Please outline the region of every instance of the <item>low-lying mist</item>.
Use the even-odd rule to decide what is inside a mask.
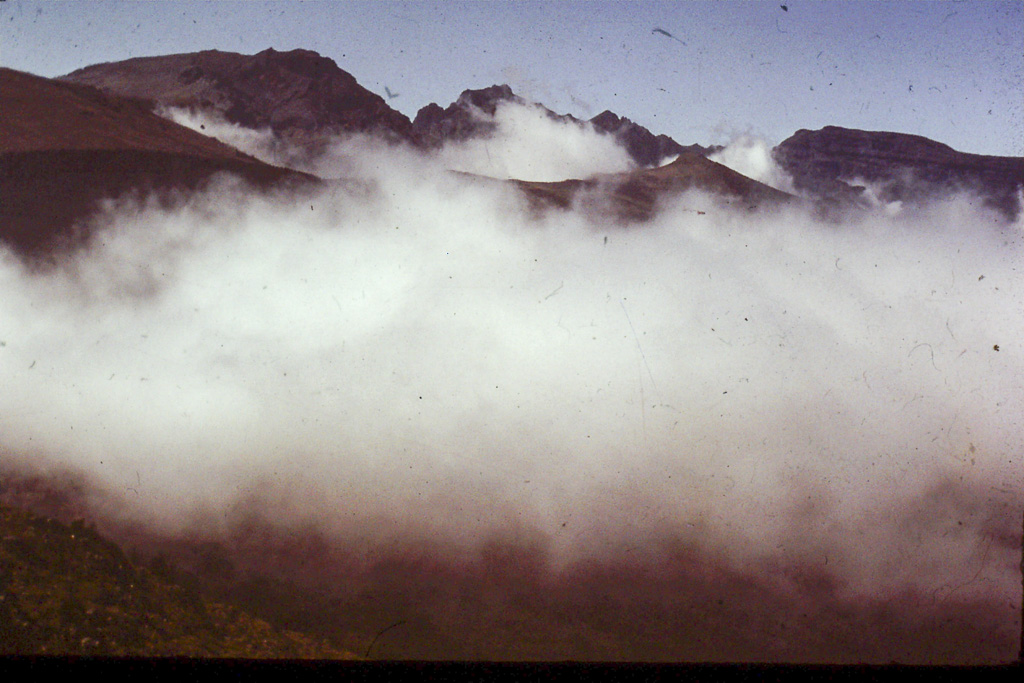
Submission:
[[[804,566],[830,577],[832,598],[884,600],[911,592],[940,606],[975,600],[989,606],[1007,657],[1019,612],[1020,501],[1024,498],[1024,292],[1022,231],[962,196],[896,215],[859,214],[844,222],[820,222],[800,207],[763,214],[732,210],[697,192],[668,201],[650,223],[625,225],[586,212],[552,211],[538,217],[513,189],[446,173],[437,158],[364,145],[344,162],[359,184],[332,184],[312,194],[255,194],[230,177],[174,203],[127,199],[104,207],[88,245],[49,268],[29,267],[10,252],[0,253],[0,447],[6,472],[80,472],[97,488],[93,508],[108,519],[144,525],[162,534],[224,536],[256,508],[279,529],[312,529],[339,547],[364,549],[430,546],[451,562],[469,561],[495,540],[539,549],[552,576],[585,562],[653,567],[680,546],[789,595],[811,595],[779,567]]]
[[[796,193],[792,177],[772,160],[771,148],[766,141],[749,134],[741,134],[722,149],[707,157],[711,160],[726,166],[746,176],[782,191],[794,194]]]
[[[448,170],[496,178],[546,182],[585,177],[600,173],[627,172],[636,166],[625,149],[610,135],[598,131],[588,122],[569,122],[551,118],[543,109],[528,103],[499,101],[493,115],[471,106],[469,112],[476,122],[489,128],[489,135],[461,140],[451,140],[436,150],[401,153],[401,148],[385,145],[371,136],[354,136],[338,139],[335,144],[318,145],[315,152],[288,144],[268,129],[254,130],[229,122],[215,112],[175,107],[161,109],[159,113],[173,121],[238,148],[268,163],[313,173],[323,177],[350,177],[367,174],[366,163],[420,167],[419,171],[431,173]],[[430,169],[421,168],[424,161],[429,161]],[[374,168],[376,173],[386,172],[381,168]]]

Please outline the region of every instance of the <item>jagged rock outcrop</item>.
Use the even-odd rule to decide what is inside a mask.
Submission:
[[[496,124],[481,115],[493,117],[499,104],[506,101],[525,105],[525,100],[514,94],[509,85],[494,85],[488,88],[477,90],[465,90],[455,102],[444,108],[434,102],[420,109],[412,123],[413,136],[422,147],[436,148],[448,141],[462,141],[473,138],[490,136],[496,128]]]
[[[607,110],[586,122],[569,115],[560,115],[538,103],[531,103],[514,93],[509,86],[504,84],[476,90],[465,90],[456,101],[445,108],[433,103],[421,108],[413,122],[414,138],[424,147],[437,147],[451,140],[459,141],[491,135],[496,127],[487,117],[493,117],[500,103],[508,102],[537,107],[553,120],[584,126],[588,124],[600,132],[614,136],[627,151],[639,167],[655,166],[668,157],[689,152],[704,156],[716,150],[698,145],[683,146],[666,135],[654,135],[647,128]]]
[[[633,159],[641,166],[655,166],[667,157],[688,153],[693,153],[706,156],[719,148],[706,148],[696,144],[686,146],[682,146],[670,137],[663,134],[656,136],[648,129],[625,117],[621,117],[607,110],[589,120],[597,130],[616,136],[621,145],[625,147]]]
[[[497,125],[492,119],[501,103],[508,102],[536,108],[552,120],[582,126],[586,124],[570,115],[559,115],[541,104],[530,102],[515,94],[507,84],[501,84],[478,90],[468,89],[462,92],[457,100],[443,109],[434,102],[420,109],[413,122],[413,135],[418,145],[427,148],[436,148],[449,141],[460,141],[492,135]]]

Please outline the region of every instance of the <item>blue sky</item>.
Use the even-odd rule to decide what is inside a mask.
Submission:
[[[141,56],[212,49],[252,53],[265,49],[308,48],[330,57],[372,91],[399,93],[390,103],[410,117],[430,101],[448,105],[462,90],[507,82],[519,93],[542,102],[559,112],[588,118],[607,108],[685,143],[722,143],[739,133],[754,133],[777,143],[799,129],[830,125],[921,134],[969,152],[1024,156],[1024,4],[1020,2],[608,2],[36,2],[9,0],[0,3],[0,65],[52,77],[90,64]],[[658,27],[677,39],[653,32]]]

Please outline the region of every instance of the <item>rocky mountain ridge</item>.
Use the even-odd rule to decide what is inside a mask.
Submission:
[[[538,107],[554,120],[581,125],[591,124],[596,130],[616,137],[639,166],[653,166],[667,158],[684,152],[709,153],[709,149],[696,145],[683,146],[665,135],[657,135],[629,119],[606,110],[586,123],[568,114],[560,115],[538,103],[529,102],[514,93],[507,84],[466,90],[445,109],[435,102],[422,107],[412,121],[387,105],[384,99],[358,84],[355,78],[332,60],[309,50],[278,51],[269,49],[251,56],[214,50],[173,55],[138,58],[89,66],[61,77],[62,81],[93,86],[107,93],[137,99],[154,106],[193,108],[213,112],[232,123],[251,128],[267,128],[293,143],[315,146],[329,137],[349,133],[369,133],[429,150],[450,141],[461,141],[490,134],[495,126],[480,115],[493,116],[500,102],[509,102]]]
[[[589,125],[599,132],[613,136],[639,167],[657,166],[666,159],[684,153],[709,154],[718,148],[706,148],[696,144],[684,146],[665,135],[656,135],[646,128],[626,118],[607,110],[587,121],[581,120],[569,114],[560,115],[541,104],[530,102],[515,94],[507,84],[496,84],[483,89],[467,89],[445,109],[434,102],[421,108],[413,121],[413,134],[417,144],[427,148],[438,147],[450,141],[461,141],[491,135],[497,125],[487,118],[494,116],[499,106],[505,102],[537,108],[552,120],[584,127]]]
[[[628,222],[652,216],[662,198],[692,187],[760,206],[772,205],[786,194],[768,192],[759,184],[705,158],[718,148],[683,146],[608,110],[585,122],[520,98],[507,84],[465,91],[447,107],[429,103],[411,122],[329,59],[307,50],[266,51],[250,56],[214,51],[141,58],[90,66],[56,80],[0,69],[0,119],[6,132],[0,144],[0,218],[3,240],[23,253],[42,252],[80,240],[85,218],[101,200],[133,191],[160,191],[173,188],[196,189],[218,172],[228,171],[264,188],[283,182],[318,182],[315,178],[258,161],[229,146],[153,114],[155,106],[179,106],[210,110],[242,126],[271,129],[288,143],[306,150],[344,133],[363,133],[424,149],[492,134],[494,114],[505,101],[536,108],[552,119],[569,125],[589,126],[614,136],[639,165],[635,177],[615,174],[598,179],[569,178],[557,183],[510,181],[539,206],[568,208],[596,187],[612,188],[606,210]],[[918,203],[966,189],[1011,220],[1019,214],[1024,177],[1024,159],[967,154],[920,136],[889,132],[860,131],[830,126],[817,131],[801,130],[773,149],[774,161],[793,178],[797,194],[827,211],[865,208],[880,202]],[[677,154],[683,161],[659,173],[656,164]]]
[[[1024,158],[989,156],[960,152],[946,145],[921,136],[900,133],[867,131],[828,126],[816,131],[800,130],[773,150],[774,160],[792,176],[796,190],[842,204],[862,203],[867,184],[877,185],[878,199],[883,202],[919,203],[957,191],[971,192],[1012,219],[1020,211],[1019,195],[1024,185]]]
[[[535,208],[542,209],[552,207],[561,209],[578,208],[611,216],[625,222],[641,222],[652,218],[665,200],[692,189],[709,193],[725,205],[750,211],[757,210],[769,211],[798,200],[793,196],[752,179],[694,152],[685,152],[672,162],[656,168],[647,168],[625,173],[600,175],[585,179],[573,179],[551,183],[524,181],[511,181],[528,196]],[[703,215],[708,207],[703,204],[704,210],[688,207],[687,210]]]
[[[269,49],[252,56],[215,50],[140,58],[89,66],[61,77],[61,81],[90,85],[112,94],[140,99],[154,105],[202,109],[215,112],[230,122],[249,128],[269,128],[277,135],[298,143],[307,143],[318,137],[356,132],[382,135],[397,140],[409,140],[411,124],[407,117],[389,107],[381,97],[360,86],[352,75],[339,68],[334,61],[309,50],[294,50],[283,52]]]
[[[309,50],[276,51],[272,48],[251,56],[213,50],[194,53],[132,59],[87,67],[67,75],[61,80],[95,86],[107,93],[136,98],[148,104],[208,109],[241,126],[269,129],[289,142],[314,148],[332,136],[348,133],[366,133],[425,149],[493,134],[496,124],[490,120],[503,102],[536,107],[555,121],[585,126],[615,137],[640,168],[654,167],[675,155],[690,153],[706,156],[722,148],[681,144],[664,134],[656,134],[628,118],[606,110],[586,122],[517,96],[507,84],[466,90],[446,108],[434,102],[421,108],[413,120],[390,108],[382,97],[367,90],[332,60]],[[861,131],[829,126],[818,131],[800,130],[773,150],[774,160],[793,177],[796,189],[807,198],[836,208],[869,207],[865,183],[877,184],[878,202],[921,202],[935,196],[961,190],[970,190],[1011,219],[1019,213],[1019,194],[1024,183],[1024,159],[967,154],[919,136],[893,132]]]

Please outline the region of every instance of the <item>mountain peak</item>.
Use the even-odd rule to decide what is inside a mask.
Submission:
[[[619,116],[608,109],[589,120],[591,124],[598,130],[615,136],[639,165],[647,167],[658,165],[665,158],[689,152],[705,156],[710,150],[696,144],[684,147],[666,135],[655,135],[648,129],[632,121],[628,118]]]
[[[464,90],[455,101],[445,109],[433,102],[420,109],[412,123],[412,132],[419,144],[426,147],[439,147],[447,141],[461,141],[476,137],[487,137],[497,128],[495,123],[481,119],[479,111],[491,117],[496,113],[498,105],[502,102],[513,102],[525,105],[525,100],[516,95],[508,84],[496,84],[486,88]]]
[[[155,104],[213,110],[230,122],[252,128],[269,128],[282,137],[301,142],[339,133],[363,132],[382,134],[389,138],[408,139],[412,123],[404,115],[390,108],[382,98],[359,85],[355,78],[330,59],[310,50],[297,49],[283,52],[269,48],[254,55],[212,51],[141,58],[87,67],[66,75],[62,80],[90,85],[112,94],[143,99]]]
[[[263,67],[270,65],[278,65],[282,68],[292,73],[315,78],[331,77],[340,78],[346,82],[355,83],[355,78],[340,68],[335,61],[316,52],[303,49],[295,49],[283,52],[269,48],[254,55],[252,60],[254,64]]]
[[[609,110],[605,110],[590,120],[591,123],[602,130],[611,130],[619,127],[624,123],[630,123],[629,119],[621,117]]]
[[[482,89],[467,89],[462,92],[455,104],[465,105],[469,104],[491,115],[495,113],[498,104],[503,101],[524,102],[521,98],[514,93],[508,84],[495,85]]]
[[[553,120],[583,126],[587,123],[568,114],[560,115],[541,104],[529,102],[514,93],[509,85],[496,85],[481,89],[468,89],[462,92],[457,100],[445,109],[433,103],[421,109],[413,121],[413,133],[419,143],[427,147],[437,147],[450,140],[463,140],[491,135],[497,125],[492,122],[480,119],[479,111],[492,117],[502,101],[537,107]],[[699,145],[682,146],[666,135],[653,135],[648,129],[610,111],[606,110],[590,120],[589,124],[597,131],[614,136],[638,165],[646,167],[658,165],[665,158],[687,152],[705,155],[710,151]]]

